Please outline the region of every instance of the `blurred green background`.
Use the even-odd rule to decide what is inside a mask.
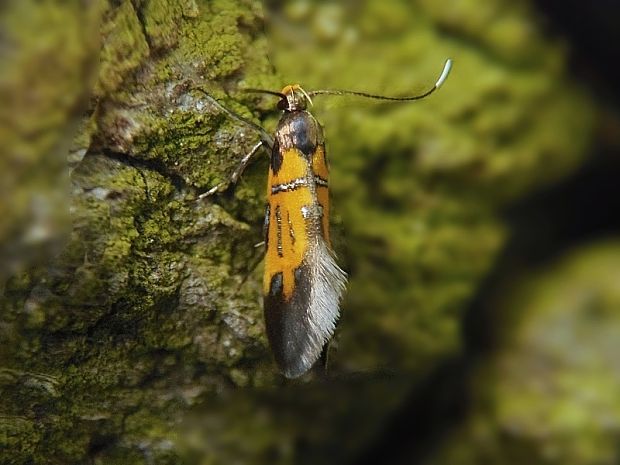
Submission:
[[[618,76],[617,4],[502,0],[315,2],[161,0],[55,1],[14,0],[0,5],[0,215],[0,394],[0,464],[508,464],[617,465],[620,460],[620,271]],[[300,83],[305,89],[342,88],[396,96],[418,93],[433,85],[446,58],[454,59],[453,71],[441,90],[421,102],[392,104],[317,95],[311,110],[324,126],[331,169],[333,243],[350,281],[326,373],[314,372],[291,382],[278,375],[264,336],[261,302],[261,234],[268,157],[251,164],[238,186],[199,202],[196,196],[228,178],[240,158],[256,143],[258,134],[224,115],[203,93],[273,132],[279,117],[272,98],[241,92],[251,86],[279,91],[285,84]]]

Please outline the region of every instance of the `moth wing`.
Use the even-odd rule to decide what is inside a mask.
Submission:
[[[283,374],[289,378],[295,378],[306,372],[318,359],[324,346],[333,334],[339,314],[339,307],[346,285],[346,274],[336,263],[334,255],[322,237],[317,235],[310,245],[302,263],[295,271],[295,285],[292,297],[285,300],[282,293],[282,273],[275,274],[272,279],[269,293],[265,297],[265,317],[268,337],[276,360]]]

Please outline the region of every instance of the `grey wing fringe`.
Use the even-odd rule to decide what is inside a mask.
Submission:
[[[304,317],[306,329],[306,334],[302,341],[298,341],[299,349],[297,363],[288,367],[284,374],[290,378],[299,376],[307,371],[318,359],[324,346],[333,335],[339,315],[339,305],[345,290],[347,277],[346,273],[337,265],[334,254],[327,245],[322,237],[315,237],[314,253],[308,254],[306,266],[309,272],[310,295],[306,313]]]

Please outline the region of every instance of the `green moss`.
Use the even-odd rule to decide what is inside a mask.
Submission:
[[[122,82],[133,72],[140,67],[145,59],[149,54],[149,47],[144,35],[142,26],[131,1],[123,0],[118,8],[109,10],[107,14],[111,17],[104,22],[101,33],[102,37],[101,62],[96,92],[98,94],[111,93],[118,89]]]
[[[253,117],[245,107],[227,97],[216,84],[221,81],[262,83],[271,71],[265,53],[266,44],[263,38],[254,38],[261,26],[254,10],[248,13],[248,5],[222,1],[198,5],[200,14],[180,14],[188,7],[177,3],[161,2],[148,2],[140,9],[140,15],[147,24],[147,34],[154,27],[157,31],[151,41],[164,40],[158,46],[167,48],[164,56],[154,56],[147,69],[143,69],[137,82],[127,86],[114,96],[114,101],[101,106],[97,119],[108,145],[115,151],[157,163],[173,175],[179,176],[186,184],[205,190],[226,181],[238,161],[257,140],[258,136],[216,110],[198,89],[205,90],[235,111],[247,117]],[[136,101],[147,102],[152,111],[133,110]],[[174,40],[170,39],[168,32],[174,34]],[[245,32],[238,30],[241,23]]]
[[[32,453],[41,439],[42,433],[36,426],[35,422],[25,417],[5,415],[0,418],[0,453],[6,457],[10,456],[15,463],[25,463],[32,457]]]
[[[176,45],[179,34],[178,25],[182,18],[184,4],[176,2],[170,2],[159,0],[148,0],[141,9],[141,13],[144,19],[144,29],[148,39],[150,47],[154,50],[169,49]]]
[[[184,459],[172,448],[170,418],[178,408],[178,398],[165,395],[171,385],[191,390],[203,383],[209,393],[234,384],[252,385],[254,376],[273,380],[273,367],[256,367],[267,356],[256,287],[240,287],[256,256],[254,230],[234,216],[234,210],[243,211],[243,219],[258,223],[261,213],[254,183],[243,183],[239,191],[249,204],[242,207],[236,199],[225,200],[226,210],[209,200],[196,203],[192,185],[204,189],[224,180],[257,136],[248,133],[239,138],[240,127],[216,112],[193,88],[205,87],[205,76],[237,80],[270,70],[263,52],[266,43],[253,37],[260,27],[256,8],[230,2],[203,3],[150,1],[138,5],[126,1],[106,10],[96,112],[82,128],[90,134],[79,143],[98,142],[73,170],[73,233],[50,268],[10,280],[3,319],[14,343],[2,353],[3,364],[9,363],[33,373],[58,373],[53,405],[46,391],[22,389],[34,381],[31,375],[10,378],[4,386],[13,394],[5,399],[28,425],[39,405],[45,405],[48,412],[35,429],[19,429],[5,445],[20,453],[13,456],[35,463],[76,463],[87,458],[123,463],[142,463],[146,455],[161,463],[181,463]],[[209,81],[209,92],[224,98],[219,82]],[[231,108],[253,118],[242,105],[232,102]],[[205,381],[194,382],[208,370],[211,374]]]
[[[2,147],[0,166],[0,212],[4,219],[0,227],[0,282],[4,282],[10,274],[34,263],[41,263],[54,254],[48,245],[64,234],[67,218],[64,209],[66,204],[64,167],[65,153],[72,137],[75,121],[84,109],[87,95],[96,73],[94,56],[97,49],[97,28],[101,12],[97,3],[84,7],[77,2],[46,2],[43,6],[34,1],[11,1],[3,3],[0,24],[2,36],[0,79],[0,118],[3,122],[0,128],[0,143]]]
[[[598,463],[613,463],[617,458],[617,432],[620,427],[620,404],[617,394],[620,384],[620,371],[617,361],[617,328],[619,319],[620,297],[618,290],[620,247],[617,242],[597,243],[575,251],[521,280],[514,280],[498,293],[505,297],[492,307],[502,331],[497,340],[501,342],[497,354],[485,358],[480,363],[473,382],[474,406],[468,419],[446,442],[430,463],[455,463],[472,464],[481,462],[515,464],[525,463],[561,463],[575,465]]]

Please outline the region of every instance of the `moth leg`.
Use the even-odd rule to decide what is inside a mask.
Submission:
[[[261,126],[229,109],[223,105],[218,101],[201,88],[194,89],[200,93],[215,106],[231,118],[243,124],[256,131],[260,134],[262,139],[269,149],[271,149],[273,145],[273,139]]]
[[[320,379],[327,379],[329,376],[329,353],[331,340],[326,342],[323,348],[319,357],[313,366],[311,367],[309,372],[312,372],[314,376]]]
[[[235,185],[241,175],[245,170],[251,159],[263,145],[265,143],[261,140],[253,147],[251,151],[242,158],[237,168],[231,176],[230,182]]]
[[[254,245],[254,249],[261,247],[266,247],[267,241],[267,233],[269,225],[270,209],[269,204],[267,204],[266,207],[264,222],[263,227],[263,235],[265,238],[264,240]],[[241,287],[247,280],[254,271],[258,265],[264,258],[264,254],[260,254],[257,259],[257,260],[252,263],[247,274],[241,282],[238,289],[238,291]]]
[[[321,353],[319,360],[319,365],[322,370],[324,374],[328,371],[329,356],[330,342],[332,341],[327,341],[324,346]]]
[[[246,168],[252,158],[265,143],[263,140],[261,140],[253,146],[250,152],[245,155],[241,160],[238,166],[233,173],[230,178],[228,182],[221,183],[217,185],[205,192],[199,195],[197,200],[201,200],[214,194],[225,189],[229,184],[235,185],[238,181],[239,178]]]

